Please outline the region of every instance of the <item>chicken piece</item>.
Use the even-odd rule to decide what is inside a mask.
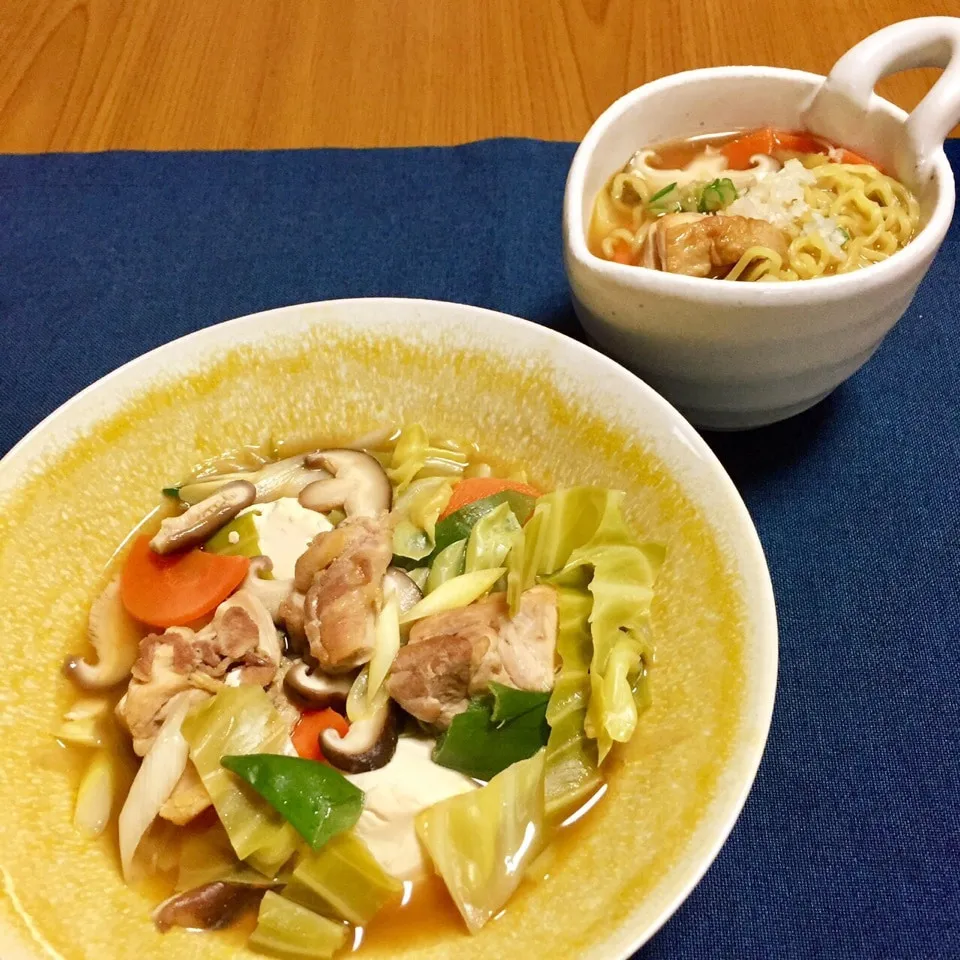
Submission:
[[[231,671],[236,677],[236,682],[267,686],[276,674],[280,661],[279,639],[269,614],[253,595],[241,590],[220,604],[210,624],[196,632],[186,627],[170,627],[162,634],[150,634],[141,641],[140,654],[131,671],[131,682],[117,706],[117,715],[131,733],[135,752],[142,757],[146,754],[166,716],[166,707],[175,695],[192,687],[214,692]]]
[[[171,795],[160,809],[160,817],[177,825],[184,825],[188,823],[213,804],[212,801],[193,764],[189,763]]]
[[[295,641],[303,637],[309,642],[311,655],[318,661],[321,670],[330,673],[344,673],[367,662],[372,654],[375,617],[382,600],[383,577],[392,558],[391,528],[386,514],[376,518],[362,517],[348,518],[332,531],[320,533],[297,562],[293,591],[281,606],[280,612],[288,631]]]
[[[414,625],[407,644],[399,650],[387,681],[389,693],[408,713],[425,722],[446,728],[456,715],[466,710],[469,698],[488,689],[491,681],[523,690],[546,692],[552,689],[554,681],[554,658],[558,621],[556,590],[547,586],[537,586],[523,593],[517,614],[511,619],[505,593],[497,593],[466,607],[425,618]]]
[[[766,221],[738,216],[714,215],[709,216],[691,213],[676,213],[663,216],[651,227],[641,250],[639,265],[663,271],[697,277],[723,277],[733,268],[747,250],[755,246],[769,247],[786,260],[787,254],[787,241],[781,230]]]

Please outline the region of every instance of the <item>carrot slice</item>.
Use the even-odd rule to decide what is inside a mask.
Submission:
[[[746,170],[751,166],[750,159],[754,154],[762,154],[769,155],[775,147],[775,137],[773,128],[762,128],[747,133],[722,145],[719,150],[728,160],[729,168],[735,170]]]
[[[628,245],[620,243],[615,247],[612,259],[615,262],[626,265],[630,265],[632,261],[631,251]]]
[[[776,130],[773,134],[774,138],[774,148],[802,154],[826,154],[830,147],[828,143],[812,134],[801,131],[797,132]]]
[[[303,713],[294,730],[292,737],[293,746],[301,758],[322,762],[326,762],[320,746],[320,735],[327,729],[334,729],[341,737],[345,736],[349,728],[348,721],[340,714],[330,708],[321,710],[307,711]]]
[[[530,485],[515,481],[492,477],[478,477],[463,480],[457,483],[453,489],[452,496],[438,519],[441,520],[468,504],[480,499],[509,490],[515,491],[536,498],[540,496],[540,491]]]
[[[134,542],[121,574],[120,593],[123,605],[134,618],[151,626],[164,627],[187,624],[212,611],[236,589],[248,574],[250,558],[239,556],[222,556],[197,549],[165,556],[157,555],[149,546],[149,536],[140,536]]]
[[[874,162],[854,152],[841,147],[841,162],[845,164],[862,165],[869,165],[880,169]]]

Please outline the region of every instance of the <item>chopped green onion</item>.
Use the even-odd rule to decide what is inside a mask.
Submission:
[[[660,190],[652,196],[648,202],[651,205],[655,203],[666,196],[677,187],[677,182],[673,182]]]
[[[718,178],[706,185],[701,194],[698,207],[699,213],[708,213],[715,212],[724,208],[734,201],[737,197],[736,187],[729,178]]]

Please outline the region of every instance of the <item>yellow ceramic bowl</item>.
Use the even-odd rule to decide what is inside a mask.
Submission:
[[[350,437],[389,423],[418,420],[437,433],[475,438],[485,450],[528,465],[532,476],[548,484],[592,483],[626,489],[629,518],[642,534],[669,546],[652,614],[656,648],[651,705],[632,743],[619,757],[607,792],[571,842],[562,842],[547,878],[524,888],[502,917],[473,938],[455,927],[438,925],[394,944],[371,942],[365,956],[471,960],[483,957],[621,958],[629,956],[676,908],[711,862],[739,813],[759,763],[773,707],[777,654],[775,611],[767,567],[748,513],[729,479],[702,440],[667,403],[623,368],[577,343],[518,319],[466,306],[407,300],[357,300],[290,307],[221,324],[154,351],[98,382],[53,414],[0,462],[0,659],[0,955],[6,960],[195,960],[253,956],[227,936],[154,931],[149,898],[121,883],[113,838],[84,842],[71,827],[74,779],[51,735],[70,693],[58,670],[66,652],[82,649],[86,613],[110,558],[130,529],[157,503],[159,487],[207,457],[267,437]]]

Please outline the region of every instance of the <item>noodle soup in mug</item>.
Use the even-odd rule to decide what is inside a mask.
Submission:
[[[567,182],[564,209],[565,264],[578,318],[597,343],[659,390],[699,427],[743,430],[784,419],[816,404],[867,361],[909,305],[949,228],[955,201],[953,177],[942,140],[960,117],[960,57],[960,20],[941,17],[897,23],[862,42],[840,60],[829,78],[801,71],[762,67],[727,67],[690,71],[654,81],[622,97],[596,121],[575,155]],[[888,72],[923,65],[947,66],[946,73],[911,116],[873,93],[873,84]]]

